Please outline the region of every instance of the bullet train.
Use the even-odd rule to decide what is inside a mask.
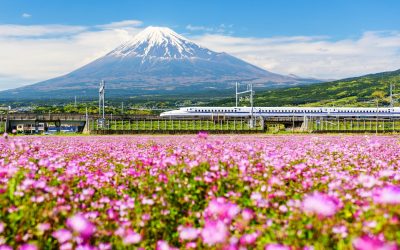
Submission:
[[[317,117],[368,117],[391,118],[400,118],[400,107],[380,108],[355,108],[333,107],[253,107],[253,116],[258,117],[294,117],[298,116]],[[200,118],[211,117],[251,117],[251,107],[184,107],[177,110],[174,110],[161,113],[160,116],[174,118],[192,118],[196,117]]]

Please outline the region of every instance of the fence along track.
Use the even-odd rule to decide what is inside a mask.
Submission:
[[[150,133],[148,134],[156,133],[175,134],[192,133],[196,133],[200,131],[207,131],[210,133],[259,133],[265,132],[263,121],[257,121],[255,127],[251,128],[249,125],[248,120],[243,119],[239,120],[215,120],[217,121],[193,119],[195,120],[179,120],[157,119],[145,119],[141,120],[137,119],[135,120],[106,120],[103,126],[98,126],[100,125],[97,120],[90,120],[89,122],[90,134],[127,134]]]

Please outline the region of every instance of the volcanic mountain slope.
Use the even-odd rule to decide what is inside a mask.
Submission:
[[[316,82],[316,79],[303,79],[298,77],[281,75],[269,72],[230,55],[226,53],[218,53],[202,47],[187,39],[168,28],[162,27],[148,27],[138,34],[131,40],[123,44],[104,56],[66,75],[17,89],[0,92],[0,97],[7,98],[23,98],[44,97],[63,98],[74,95],[83,96],[96,96],[99,82],[105,79],[108,96],[127,96],[134,95],[179,93],[192,94],[205,93],[211,89],[223,89],[232,88],[235,81],[256,83],[258,87],[267,87],[293,85],[305,83]]]

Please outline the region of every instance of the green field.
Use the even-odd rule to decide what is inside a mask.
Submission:
[[[241,120],[222,120],[218,121],[204,120],[115,120],[107,121],[103,129],[97,123],[97,121],[91,121],[89,125],[91,130],[101,129],[114,130],[183,130],[187,131],[214,130],[230,130],[262,130],[262,126],[261,121],[257,120],[255,126],[251,129],[249,122],[243,119]]]
[[[393,121],[387,120],[379,120],[377,121],[373,119],[358,119],[340,120],[340,121],[333,119],[323,120],[316,121],[318,120],[308,121],[308,125],[306,125],[308,131],[350,131],[348,132],[355,131],[353,132],[360,131],[369,131],[373,132],[376,131],[381,132],[385,132],[400,131],[400,120]]]

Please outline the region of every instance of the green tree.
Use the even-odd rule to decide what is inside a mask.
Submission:
[[[377,106],[379,106],[379,102],[384,100],[385,98],[385,92],[380,90],[376,90],[378,91],[374,91],[371,96],[373,97]]]

